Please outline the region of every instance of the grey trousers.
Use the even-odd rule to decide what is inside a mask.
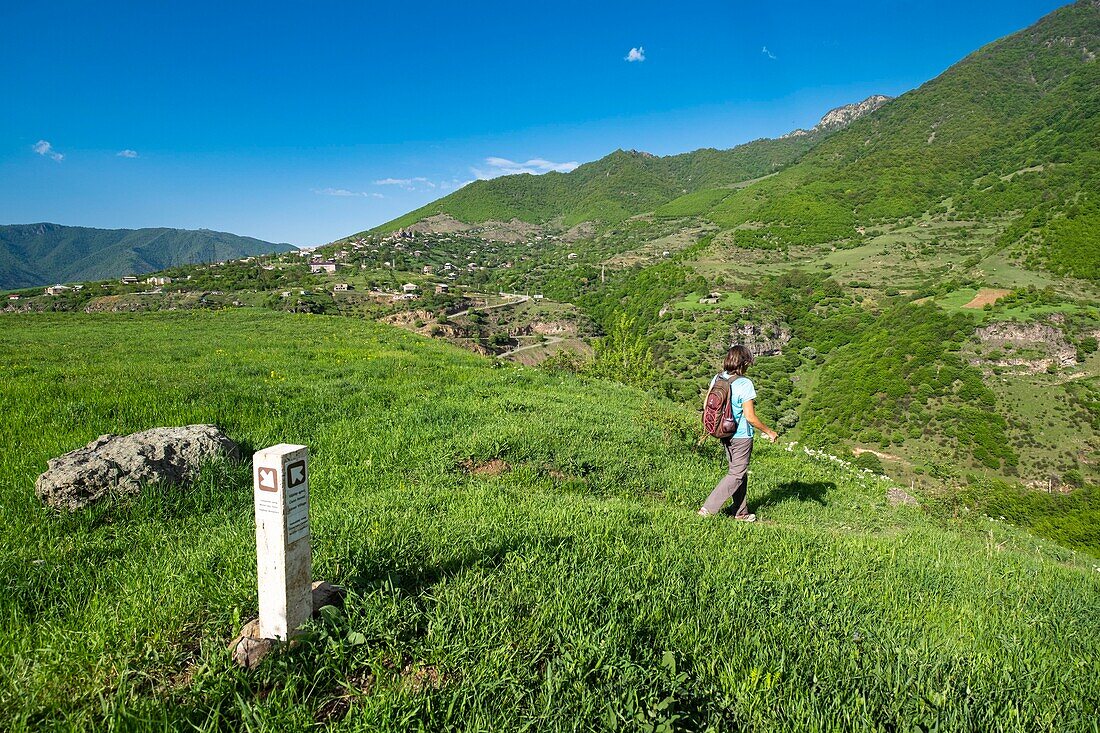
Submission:
[[[747,492],[748,470],[753,444],[753,438],[737,438],[722,441],[725,447],[729,463],[728,473],[723,477],[708,497],[702,507],[705,513],[713,515],[719,513],[726,501],[732,498],[732,504],[735,516],[744,516],[749,514],[747,503]]]

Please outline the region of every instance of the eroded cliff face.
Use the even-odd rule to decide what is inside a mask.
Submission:
[[[984,349],[1004,350],[1004,354],[995,358],[971,358],[971,364],[1014,368],[1021,373],[1037,373],[1048,369],[1052,364],[1061,367],[1070,367],[1076,364],[1076,349],[1067,340],[1064,333],[1056,324],[1061,321],[1056,314],[1046,321],[1039,321],[1028,323],[1000,322],[979,328],[976,333]],[[1012,353],[1020,350],[1019,354]]]

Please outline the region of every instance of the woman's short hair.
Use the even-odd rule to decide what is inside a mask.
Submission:
[[[744,375],[748,367],[754,363],[754,358],[751,351],[745,346],[740,344],[736,344],[729,349],[725,357],[723,365],[724,370],[729,374]]]

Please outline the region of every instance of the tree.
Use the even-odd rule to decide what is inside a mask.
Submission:
[[[606,336],[595,340],[593,374],[641,387],[651,387],[656,383],[657,373],[652,352],[642,337],[634,332],[634,319],[622,314],[610,330]]]

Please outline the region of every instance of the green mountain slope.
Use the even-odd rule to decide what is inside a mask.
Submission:
[[[727,150],[705,149],[674,156],[660,157],[636,151],[618,151],[567,173],[552,172],[542,175],[521,174],[474,182],[447,196],[379,227],[376,231],[390,231],[442,212],[465,222],[517,219],[533,223],[557,222],[567,227],[583,221],[616,222],[633,215],[651,210],[683,194],[701,189],[732,185],[773,173],[794,161],[827,135],[826,131],[815,131],[807,135],[778,139],[761,139]]]
[[[748,247],[778,248],[856,239],[859,227],[942,210],[960,218],[1009,217],[1013,222],[1002,238],[1016,259],[1063,274],[1094,280],[1100,278],[1100,118],[1100,8],[1094,0],[1081,0],[1047,15],[1033,26],[979,49],[932,80],[831,134],[829,125],[799,136],[755,141],[727,151],[706,150],[662,158],[621,150],[567,174],[524,175],[479,181],[376,229],[385,232],[443,212],[467,222],[518,219],[534,223],[555,222],[568,226],[588,219],[611,223],[654,209],[660,216],[707,216],[721,227],[739,230],[736,243]],[[728,188],[779,172],[734,194]]]
[[[320,721],[347,730],[574,729],[783,730],[1091,730],[1100,696],[1100,577],[1094,560],[987,518],[957,520],[886,502],[887,482],[822,459],[762,443],[754,459],[749,502],[764,521],[754,526],[695,516],[700,502],[724,470],[718,444],[695,445],[696,415],[622,385],[507,366],[383,325],[356,320],[244,310],[187,314],[0,316],[4,420],[0,425],[0,566],[6,589],[0,596],[0,724],[6,729],[303,729]],[[251,449],[287,440],[310,445],[313,575],[350,588],[347,610],[311,623],[309,635],[250,675],[232,671],[225,644],[257,607],[249,466],[216,465],[187,493],[151,489],[143,496],[62,518],[44,510],[33,496],[32,481],[47,459],[100,435],[195,422],[216,422]]]
[[[1100,240],[1086,232],[1097,215],[1100,190],[1100,66],[1095,59],[1100,46],[1100,4],[1084,0],[1049,14],[1033,26],[981,48],[934,79],[822,142],[793,166],[774,177],[719,203],[709,215],[727,228],[755,221],[767,225],[741,235],[742,245],[809,244],[854,237],[857,225],[921,214],[936,209],[954,211],[959,217],[1015,216],[1020,223],[1004,241],[1011,244],[1033,228],[1043,256],[1057,270],[1096,279],[1100,254]]]
[[[252,238],[214,231],[159,228],[109,230],[42,223],[27,225],[0,225],[0,288],[20,288],[64,282],[113,278],[130,274],[142,274],[181,264],[224,260],[268,253],[289,251],[295,248],[287,244],[275,244]]]

